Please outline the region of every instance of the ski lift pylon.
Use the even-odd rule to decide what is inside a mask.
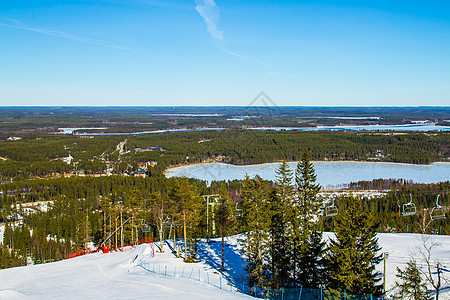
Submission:
[[[436,205],[430,212],[430,216],[431,220],[436,221],[445,219],[445,207],[440,205],[439,206],[438,200],[440,195],[437,195],[436,201]]]
[[[415,214],[416,212],[416,207],[414,203],[412,201],[412,196],[410,193],[410,202],[407,203],[403,205],[402,210],[402,216],[410,216]]]

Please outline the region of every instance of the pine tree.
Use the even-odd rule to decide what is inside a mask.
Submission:
[[[317,196],[321,188],[320,184],[316,183],[317,177],[315,173],[314,165],[312,164],[310,152],[306,149],[303,153],[300,161],[298,162],[295,174],[295,179],[297,186],[299,217],[300,215],[304,235],[308,237],[317,226],[320,210],[323,203]]]
[[[281,162],[276,171],[276,189],[272,190],[269,196],[270,208],[269,206],[271,220],[270,227],[270,234],[271,238],[270,242],[271,276],[271,282],[272,288],[279,288],[288,284],[290,276],[291,268],[289,264],[289,253],[291,244],[289,241],[290,230],[288,217],[290,216],[289,212],[292,207],[294,199],[294,192],[292,184],[293,174],[286,162]]]
[[[405,299],[420,300],[424,300],[428,299],[426,292],[426,286],[422,279],[420,271],[415,260],[410,260],[407,264],[407,268],[403,271],[397,267],[397,276],[400,282],[396,282],[395,286],[400,289],[393,299]]]
[[[246,269],[248,276],[248,285],[262,287],[267,283],[267,271],[268,251],[265,250],[270,248],[269,240],[270,214],[268,199],[271,187],[269,183],[258,176],[253,179],[246,176],[243,182],[243,186],[241,192],[241,197],[243,201],[243,219],[244,221],[243,228],[246,233],[246,239],[243,243],[243,248],[246,255],[247,265]]]
[[[224,263],[224,238],[234,224],[234,220],[232,216],[232,211],[231,211],[233,200],[229,197],[226,186],[225,184],[221,184],[219,188],[219,192],[220,198],[215,215],[215,221],[220,227],[221,238],[222,242],[221,247],[221,270],[225,270]]]
[[[316,183],[317,176],[315,173],[314,167],[311,161],[311,156],[307,148],[303,153],[301,159],[298,163],[295,173],[296,191],[296,197],[290,213],[290,220],[292,229],[292,233],[290,239],[292,243],[291,259],[293,271],[293,280],[295,284],[302,283],[300,278],[301,270],[307,266],[303,267],[300,263],[303,255],[309,255],[308,250],[310,246],[308,243],[313,232],[320,228],[320,209],[322,205],[322,200],[316,196],[321,188],[320,184]]]
[[[188,181],[188,179],[183,177],[183,178],[176,179],[174,188],[171,195],[173,201],[178,208],[178,218],[182,221],[183,227],[185,261],[188,262],[194,261],[193,255],[193,251],[188,251],[188,244],[190,249],[192,249],[194,238],[195,240],[195,230],[200,221],[200,216],[201,202],[196,187]]]
[[[375,271],[375,267],[381,260],[381,255],[377,254],[380,249],[376,235],[376,226],[373,221],[373,215],[368,212],[363,212],[362,207],[361,200],[351,197],[348,200],[347,210],[336,217],[335,238],[330,241],[330,245],[327,256],[327,263],[329,270],[328,287],[334,289],[342,291],[345,289],[347,292],[357,294],[369,294],[380,295],[382,286],[376,284],[380,279],[375,277],[379,274]]]
[[[309,237],[299,259],[299,279],[303,286],[309,288],[318,288],[324,285],[326,280],[325,276],[326,272],[325,266],[326,266],[325,258],[326,248],[326,242],[322,240],[323,232],[318,230],[314,230]]]

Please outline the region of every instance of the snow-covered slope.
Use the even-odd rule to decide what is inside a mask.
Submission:
[[[386,289],[392,293],[392,289],[397,279],[396,274],[397,274],[396,267],[405,270],[409,260],[414,259],[422,271],[426,271],[426,265],[420,252],[424,250],[424,243],[429,247],[432,243],[436,244],[431,253],[431,263],[441,262],[443,268],[442,275],[447,281],[442,282],[442,289],[439,299],[443,300],[450,299],[450,236],[440,235],[431,235],[392,233],[378,233],[379,244],[382,248],[381,252],[387,252],[389,256],[386,261]],[[378,271],[383,272],[383,261],[377,267]],[[435,272],[434,267],[431,271]]]
[[[421,257],[420,250],[424,251],[423,246],[424,242],[428,246],[434,243],[436,244],[432,251],[432,262],[441,262],[443,269],[443,275],[449,282],[443,282],[440,299],[450,299],[450,240],[450,236],[446,236],[393,233],[378,233],[379,244],[381,247],[380,254],[386,252],[389,256],[386,261],[386,289],[391,295],[397,279],[397,266],[404,271],[408,262],[412,257],[416,260],[419,267],[426,272],[426,266]],[[227,237],[227,247],[225,247],[226,268],[230,270],[226,272],[226,276],[239,288],[242,288],[243,283],[245,282],[243,266],[244,262],[238,251],[239,247],[237,240],[237,236]],[[208,244],[201,244],[199,247],[199,253],[205,262],[216,268],[220,268],[221,245],[219,239],[215,239],[216,243]],[[327,240],[334,237],[334,233],[324,232],[324,239]],[[382,273],[384,266],[383,261],[377,266],[377,270]]]
[[[124,252],[118,252],[106,254],[96,253],[53,263],[2,270],[0,272],[0,299],[104,299],[142,299],[146,298],[169,299],[230,299],[251,298],[237,292],[226,282],[231,282],[240,290],[246,280],[244,276],[244,261],[239,251],[238,235],[226,238],[225,257],[225,266],[228,270],[219,275],[221,247],[220,239],[216,239],[212,244],[200,243],[199,247],[200,263],[187,264],[173,255],[167,247],[165,253],[157,253],[152,258],[150,246],[145,244]],[[438,243],[432,253],[433,259],[442,262],[444,269],[443,276],[450,280],[450,236],[435,236],[412,234],[396,234],[382,233],[377,236],[383,251],[388,253],[386,278],[388,290],[392,289],[396,280],[396,266],[405,269],[407,261],[412,257],[416,258],[420,267],[419,250],[425,237],[429,245],[432,241]],[[444,282],[440,299],[450,299],[450,290]],[[332,237],[333,233],[324,233],[326,239]],[[376,268],[383,271],[383,262]],[[166,241],[172,246],[170,241]]]
[[[222,289],[192,279],[161,275],[150,272],[138,266],[138,261],[142,256],[152,266],[187,266],[200,269],[204,275],[209,267],[203,263],[187,264],[176,258],[169,252],[159,253],[153,258],[149,255],[149,245],[143,244],[127,251],[106,254],[96,253],[52,263],[0,270],[0,299],[150,299],[218,299],[245,299],[249,297],[230,290],[230,288]]]

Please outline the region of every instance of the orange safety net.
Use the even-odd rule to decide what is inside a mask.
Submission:
[[[116,248],[116,247],[112,246],[109,248],[106,246],[99,246],[95,249],[87,249],[89,248],[80,249],[68,255],[67,258],[68,259],[83,255],[102,251],[102,252],[107,253],[111,251],[119,249],[120,251],[124,251],[124,249],[120,250],[120,246]],[[130,246],[134,246],[146,243],[150,244],[154,256],[155,253],[153,241],[153,238],[149,237],[148,237],[137,241],[133,243],[123,245],[124,248]]]

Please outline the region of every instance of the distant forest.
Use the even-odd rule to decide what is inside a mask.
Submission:
[[[141,165],[153,161],[153,166],[146,169],[147,175],[162,174],[169,166],[210,161],[218,161],[240,165],[283,161],[297,161],[304,149],[309,148],[313,160],[344,160],[377,161],[422,164],[427,164],[437,161],[448,161],[450,154],[450,133],[443,132],[326,132],[228,130],[215,131],[178,132],[129,136],[100,136],[89,138],[83,138],[70,135],[29,134],[16,141],[5,141],[0,144],[0,179],[5,180],[18,180],[39,177],[57,176],[66,173],[82,171],[85,175],[105,173],[109,167],[112,173],[117,174],[130,173],[141,169]],[[61,159],[70,155],[71,159],[70,164]],[[116,149],[121,141],[124,149]]]
[[[442,125],[450,125],[450,107],[288,107],[276,106],[274,102],[266,106],[256,102],[252,106],[232,107],[217,106],[207,107],[3,107],[0,111],[0,135],[35,133],[50,133],[57,132],[59,128],[69,127],[76,128],[105,128],[101,132],[129,132],[181,128],[218,127],[230,129],[241,129],[249,127],[262,127],[266,126],[285,127],[314,127],[322,125],[369,125],[380,124],[387,125],[410,124],[414,121],[427,121]]]

